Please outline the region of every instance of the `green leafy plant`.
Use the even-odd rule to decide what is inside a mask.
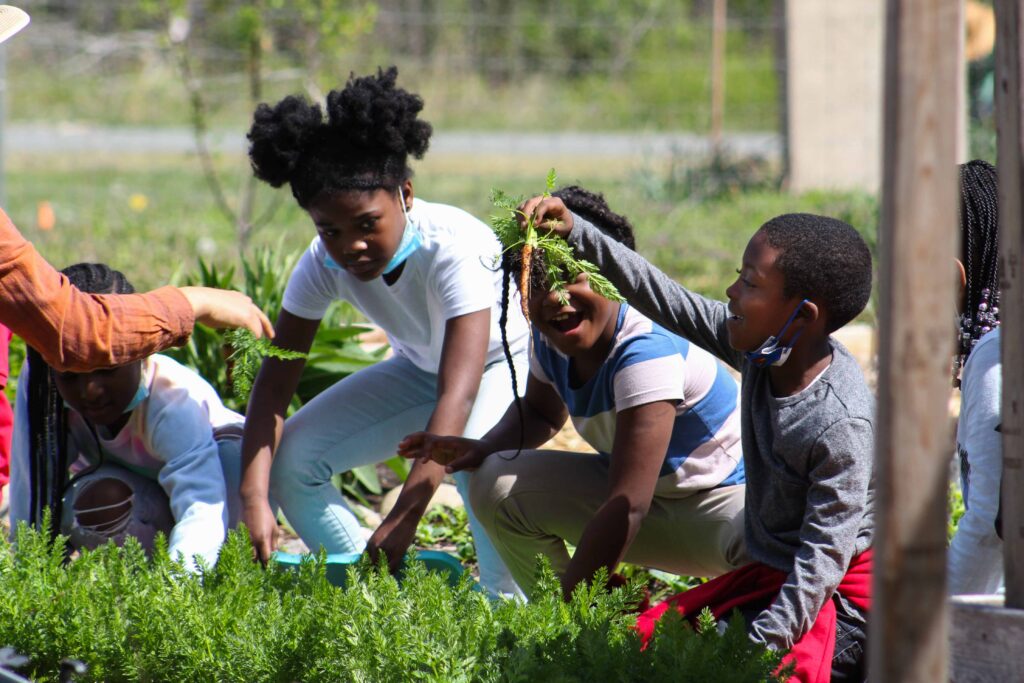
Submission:
[[[675,574],[628,563],[622,562],[616,570],[616,573],[622,576],[628,581],[638,583],[646,587],[650,595],[650,602],[654,604],[703,583],[701,578]]]
[[[37,682],[59,681],[61,661],[70,656],[87,664],[81,681],[343,681],[398,680],[507,682],[546,681],[781,681],[784,675],[774,673],[783,655],[751,642],[738,618],[720,635],[710,614],[701,617],[695,630],[673,612],[660,621],[646,651],[641,652],[631,607],[639,595],[635,586],[607,592],[601,579],[577,588],[569,602],[563,600],[557,579],[548,565],[539,563],[539,585],[530,601],[490,601],[466,574],[455,588],[414,561],[401,582],[365,560],[350,571],[346,589],[335,588],[326,581],[324,555],[312,558],[294,571],[284,572],[252,562],[252,549],[244,529],[231,532],[216,565],[191,575],[168,556],[166,541],[161,538],[149,559],[133,539],[120,548],[110,544],[66,562],[63,540],[21,525],[16,548],[0,538],[0,642],[29,658],[21,672]]]
[[[950,543],[957,530],[960,520],[966,511],[966,507],[963,498],[961,488],[958,482],[951,481],[949,485],[948,495],[947,539]]]
[[[460,507],[437,506],[428,510],[421,519],[418,525],[416,535],[416,544],[420,546],[447,549],[452,548],[464,563],[476,563],[477,557],[465,509]]]
[[[256,338],[248,329],[236,329],[225,333],[224,340],[233,350],[226,360],[231,369],[230,374],[235,398],[242,402],[247,402],[257,373],[265,356],[285,360],[306,359],[307,354],[274,346],[268,338]]]
[[[20,373],[25,360],[26,352],[26,344],[20,337],[14,336],[10,342],[8,352],[8,382],[3,386],[3,390],[12,406],[14,405],[17,378]]]
[[[352,309],[342,302],[337,302],[326,313],[309,352],[295,396],[289,409],[290,414],[328,387],[352,373],[378,362],[386,352],[386,348],[368,352],[358,344],[358,335],[371,330],[368,326],[357,323]],[[288,276],[302,252],[285,252],[279,247],[256,249],[251,256],[242,260],[242,280],[239,286],[234,266],[222,268],[199,259],[197,271],[181,278],[182,284],[242,290],[273,320],[279,315]],[[216,388],[229,407],[244,412],[248,391],[239,394],[233,387],[234,374],[229,375],[229,359],[234,352],[228,340],[230,334],[197,325],[187,345],[182,348],[169,350],[168,354],[195,370]],[[258,368],[257,356],[251,352],[274,353],[283,352],[265,341],[252,348],[252,343],[243,341],[247,345],[248,369],[243,368],[243,381],[252,381]]]
[[[491,200],[498,212],[491,217],[492,228],[502,244],[505,251],[521,250],[521,269],[519,286],[524,316],[529,320],[528,303],[530,295],[530,277],[534,255],[537,251],[542,254],[551,291],[557,292],[564,305],[568,304],[567,285],[582,273],[587,273],[589,285],[594,292],[610,300],[620,302],[624,300],[612,283],[600,273],[594,264],[576,257],[566,240],[535,225],[533,215],[526,215],[518,208],[523,202],[524,197],[512,197],[500,190],[494,189],[491,194]],[[556,183],[556,171],[552,168],[547,177],[544,196],[549,197]],[[520,228],[519,217],[525,219],[525,228]]]

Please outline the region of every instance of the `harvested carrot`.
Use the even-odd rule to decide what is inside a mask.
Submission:
[[[538,249],[546,270],[547,283],[551,290],[557,294],[564,304],[568,304],[567,286],[582,273],[587,273],[589,287],[597,294],[612,301],[625,301],[614,286],[598,270],[594,264],[577,257],[565,239],[544,230],[538,230],[532,216],[525,216],[517,209],[523,202],[523,197],[513,197],[495,188],[491,194],[491,200],[498,212],[491,217],[492,228],[505,251],[519,250],[521,254],[519,279],[518,283],[523,314],[529,322],[528,306],[532,265]],[[553,168],[547,177],[545,197],[550,196],[555,186],[556,177]],[[544,226],[548,229],[555,227],[549,220]],[[524,219],[525,226],[520,224],[520,219]]]
[[[519,288],[520,292],[522,310],[528,323],[530,322],[530,317],[528,308],[528,304],[530,296],[530,286],[533,245],[527,243],[523,245],[521,253],[521,264]]]

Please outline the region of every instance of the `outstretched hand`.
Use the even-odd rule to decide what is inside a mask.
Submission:
[[[525,231],[527,218],[532,216],[534,225],[543,230],[547,230],[563,238],[567,238],[573,227],[573,215],[560,198],[548,196],[536,196],[523,203],[517,210],[517,218],[521,226]]]
[[[433,461],[445,467],[446,474],[464,470],[473,470],[478,468],[490,453],[481,447],[482,443],[478,440],[449,436],[439,436],[426,432],[417,432],[407,436],[398,444],[398,454],[405,458],[423,461]]]
[[[273,326],[265,314],[252,301],[250,297],[240,292],[206,287],[189,286],[178,288],[192,307],[196,322],[215,328],[246,328],[257,338],[267,337],[272,338],[274,334]]]

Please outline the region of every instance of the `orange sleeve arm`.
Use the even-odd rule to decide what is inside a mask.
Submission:
[[[194,326],[194,315],[189,303],[177,288],[168,286],[144,294],[126,295],[96,295],[82,293],[41,257],[31,244],[19,232],[4,212],[0,209],[0,321],[40,352],[49,365],[63,371],[80,371],[123,364],[186,342]]]

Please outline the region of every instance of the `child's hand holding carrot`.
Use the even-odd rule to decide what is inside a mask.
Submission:
[[[567,238],[573,227],[573,219],[572,214],[560,198],[546,195],[539,195],[524,202],[517,211],[517,218],[522,229],[526,231],[528,218],[532,217],[534,226],[547,230],[560,237]]]

